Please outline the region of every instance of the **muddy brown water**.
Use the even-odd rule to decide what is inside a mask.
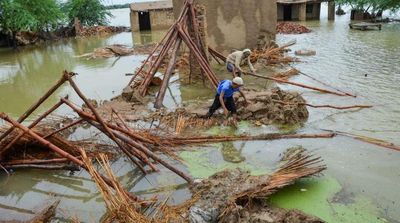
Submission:
[[[395,222],[400,219],[400,194],[397,189],[400,182],[400,153],[364,143],[345,137],[338,137],[333,139],[321,139],[285,140],[262,142],[235,142],[229,147],[238,149],[239,153],[222,154],[223,144],[215,144],[202,147],[193,152],[185,152],[181,154],[187,165],[182,167],[196,177],[205,177],[220,169],[239,167],[247,168],[257,174],[270,172],[277,165],[284,149],[300,145],[323,157],[329,168],[323,177],[299,182],[272,197],[269,202],[288,208],[297,208],[331,222],[385,222]],[[300,128],[283,130],[273,126],[252,127],[243,121],[238,130],[222,127],[212,128],[209,132],[224,132],[229,134],[248,133],[266,133],[279,131],[318,132],[320,128],[344,131],[378,138],[400,144],[400,66],[400,23],[385,24],[382,31],[362,32],[348,29],[348,16],[340,17],[334,22],[328,22],[323,15],[321,21],[312,21],[304,23],[314,31],[300,35],[278,35],[277,39],[280,44],[296,38],[297,44],[291,49],[315,49],[318,55],[312,57],[302,57],[302,62],[293,66],[304,72],[340,88],[356,93],[359,97],[355,98],[331,96],[289,86],[279,86],[284,89],[300,91],[311,104],[334,104],[338,105],[365,104],[376,105],[371,109],[344,111],[321,109],[310,109],[310,119]],[[9,49],[0,49],[0,110],[17,117],[58,79],[63,69],[73,70],[79,74],[76,78],[78,84],[88,97],[98,100],[107,100],[119,94],[129,79],[124,73],[132,73],[146,56],[138,56],[93,60],[88,60],[74,57],[89,52],[95,48],[114,43],[131,45],[157,41],[162,37],[163,31],[150,33],[124,33],[105,38],[69,39],[43,45],[23,48],[16,52]],[[63,221],[74,216],[86,222],[96,222],[106,210],[101,197],[86,171],[76,172],[26,170],[14,172],[8,180],[4,174],[0,174],[0,220],[23,220],[31,218],[33,212],[55,197],[62,198],[56,218]],[[128,161],[121,157],[111,165],[127,189],[144,197],[150,197],[155,195],[170,196],[170,203],[180,203],[190,196],[183,180],[165,169],[161,173],[151,174],[143,179]],[[176,82],[170,87],[174,98],[167,93],[165,104],[171,108],[198,100],[212,99],[213,93],[200,85],[190,88]],[[70,86],[66,85],[39,110],[43,111],[57,101],[60,96],[71,93]],[[71,138],[93,137],[94,132],[90,129],[79,129]],[[304,76],[299,76],[292,79],[294,81],[321,86]],[[251,85],[268,86],[266,81],[246,79]],[[70,110],[60,109],[59,114],[70,115]],[[241,163],[228,162],[237,158],[245,160]],[[80,104],[76,95],[71,94],[72,100]],[[218,67],[221,72],[225,69]]]

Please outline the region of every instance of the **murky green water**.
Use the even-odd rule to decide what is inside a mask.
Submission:
[[[237,142],[227,145],[217,144],[181,154],[188,165],[187,169],[195,177],[207,177],[219,169],[241,167],[258,174],[271,172],[277,165],[281,154],[286,148],[300,145],[323,157],[328,166],[324,178],[301,182],[273,196],[269,202],[288,208],[298,208],[332,222],[380,222],[384,218],[391,222],[400,219],[400,194],[397,189],[400,182],[400,153],[367,144],[345,137],[339,137],[332,139],[321,139],[283,140],[263,142]],[[302,57],[303,62],[293,66],[304,72],[340,88],[356,93],[360,97],[354,98],[332,96],[287,86],[280,87],[302,92],[303,96],[312,104],[334,104],[338,105],[373,104],[374,108],[355,111],[343,111],[323,109],[310,109],[310,119],[298,132],[317,132],[321,128],[338,130],[376,137],[400,144],[400,88],[398,84],[400,80],[400,24],[385,24],[382,31],[365,32],[349,30],[347,17],[338,17],[335,22],[328,22],[324,16],[321,21],[305,22],[314,32],[301,35],[277,35],[278,42],[282,43],[294,39],[298,40],[293,49],[316,49],[317,55],[313,57]],[[119,94],[130,78],[124,73],[132,73],[146,56],[138,56],[93,60],[86,60],[75,56],[90,52],[95,48],[114,43],[132,45],[158,41],[162,36],[162,32],[137,34],[124,33],[104,38],[70,39],[42,45],[22,48],[17,52],[7,49],[0,49],[0,110],[17,117],[49,88],[60,77],[62,70],[67,69],[79,73],[75,80],[88,97],[98,100],[107,100]],[[27,219],[32,217],[32,207],[39,207],[54,196],[63,198],[56,215],[60,219],[75,217],[87,222],[97,221],[105,211],[101,196],[84,170],[71,176],[68,172],[50,171],[17,171],[6,181],[6,177],[0,174],[0,220]],[[141,178],[131,164],[120,158],[112,166],[123,184],[131,191],[147,197],[157,194],[171,195],[171,203],[179,203],[189,195],[183,181],[167,170]],[[174,97],[167,93],[165,104],[172,108],[197,98],[201,100],[212,98],[212,93],[199,86],[194,91],[176,82],[171,87]],[[276,127],[268,126],[257,128],[250,127],[242,122],[236,133],[262,133],[279,131]],[[39,110],[43,111],[57,101],[60,96],[71,94],[72,100],[81,103],[66,85]],[[298,76],[291,80],[323,87],[304,76]],[[218,126],[210,131],[231,133],[236,131]],[[80,129],[78,135],[92,135],[89,130]],[[263,81],[246,79],[260,86],[266,85]],[[59,114],[68,114],[69,110],[59,109]],[[231,162],[242,158],[246,161],[239,163]],[[124,25],[121,19],[115,25]]]

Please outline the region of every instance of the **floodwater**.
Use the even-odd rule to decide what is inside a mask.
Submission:
[[[400,194],[397,189],[400,182],[400,153],[341,136],[333,139],[282,140],[261,142],[236,142],[229,144],[216,144],[180,154],[188,166],[181,166],[195,177],[206,177],[218,170],[237,167],[245,168],[256,174],[269,173],[277,166],[281,153],[290,147],[302,146],[323,158],[328,167],[324,176],[299,182],[272,196],[269,202],[285,208],[296,208],[318,216],[329,222],[400,222]],[[317,51],[317,56],[300,58],[303,62],[293,65],[305,73],[339,88],[358,94],[357,98],[331,96],[289,86],[279,85],[284,89],[300,91],[310,104],[328,104],[341,105],[364,104],[374,105],[372,109],[350,110],[310,109],[310,117],[307,123],[295,131],[302,133],[320,132],[323,128],[369,136],[400,144],[400,65],[400,23],[385,24],[382,31],[362,32],[348,29],[348,16],[337,17],[335,22],[327,21],[324,12],[320,21],[304,22],[314,32],[300,35],[278,35],[277,40],[280,44],[294,39],[298,42],[292,49],[313,49]],[[91,51],[95,48],[114,43],[125,44],[130,46],[160,40],[163,32],[137,34],[124,33],[105,38],[69,39],[43,45],[22,48],[18,52],[8,49],[0,49],[0,110],[17,117],[49,88],[61,75],[62,70],[66,69],[79,73],[75,80],[87,97],[99,100],[107,100],[119,94],[129,80],[124,73],[132,73],[146,56],[138,56],[93,60],[87,60],[75,57]],[[97,222],[105,211],[101,196],[85,171],[77,172],[72,175],[67,171],[15,171],[9,178],[0,174],[0,220],[27,219],[46,202],[55,198],[62,198],[56,217],[61,221],[75,217],[86,222]],[[127,189],[144,197],[156,195],[169,196],[171,203],[179,203],[190,196],[183,180],[163,168],[161,174],[151,174],[142,179],[138,174],[138,170],[122,158],[114,162],[112,166],[122,183]],[[212,93],[198,87],[193,90],[176,82],[170,87],[174,98],[167,94],[165,104],[172,108],[195,99],[212,99]],[[209,132],[223,132],[231,134],[246,133],[260,133],[284,131],[272,126],[253,127],[242,121],[239,130],[222,127],[212,128]],[[74,102],[81,103],[72,92],[70,86],[66,85],[39,110],[43,111],[57,101],[59,97],[69,94]],[[123,26],[129,10],[119,10],[111,23]],[[290,80],[316,86],[325,87],[304,76],[299,76]],[[80,128],[73,138],[91,137],[94,132]],[[266,81],[246,79],[246,82],[255,82],[262,86]],[[60,109],[58,113],[64,115],[71,114],[67,109]]]

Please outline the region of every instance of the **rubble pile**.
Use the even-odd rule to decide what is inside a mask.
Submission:
[[[310,33],[311,31],[311,30],[304,26],[297,23],[285,22],[279,22],[276,27],[277,33],[284,34],[297,34]]]
[[[256,121],[262,124],[287,124],[291,125],[305,122],[308,118],[309,113],[306,107],[304,98],[295,92],[287,92],[275,87],[269,92],[261,92],[253,91],[245,92],[249,105],[246,107],[242,98],[238,99],[238,115],[243,120],[251,120]]]

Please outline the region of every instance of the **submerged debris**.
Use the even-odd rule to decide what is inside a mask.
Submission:
[[[88,59],[105,58],[116,57],[133,55],[144,54],[149,54],[154,46],[153,44],[144,45],[140,46],[136,46],[132,48],[125,45],[117,44],[113,44],[115,45],[109,45],[101,48],[97,48],[91,53],[84,54],[76,57],[83,57]]]
[[[308,216],[298,211],[289,211],[271,207],[265,203],[265,199],[277,190],[292,183],[301,178],[313,176],[321,172],[326,169],[325,165],[321,164],[321,158],[308,155],[304,152],[300,152],[297,156],[292,156],[280,167],[272,175],[252,176],[248,173],[239,169],[223,171],[212,176],[193,186],[191,189],[194,193],[200,192],[200,198],[190,210],[190,218],[191,222],[323,222],[322,220]]]

